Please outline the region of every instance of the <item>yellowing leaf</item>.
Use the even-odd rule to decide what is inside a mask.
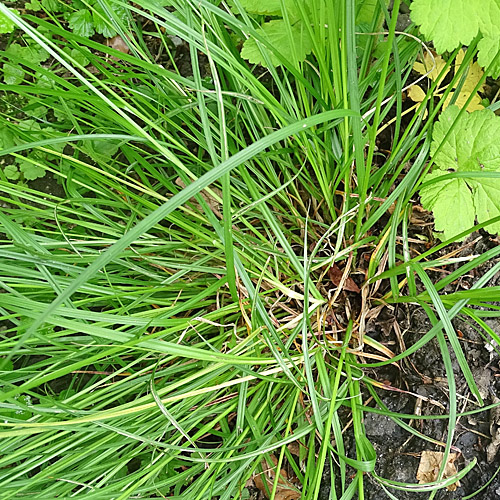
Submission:
[[[426,95],[426,94],[419,85],[414,85],[408,90],[407,95],[415,102],[421,102],[425,99]]]
[[[430,53],[426,53],[423,59],[423,63],[421,62],[415,62],[413,69],[420,74],[423,75],[427,74],[430,70],[430,73],[426,76],[433,81],[438,81],[438,78],[446,63],[441,56],[437,55],[433,57]],[[447,71],[439,80],[439,84],[448,73]]]
[[[467,92],[472,92],[483,76],[484,72],[477,62],[475,62],[471,64],[470,63],[467,74],[466,79],[462,87],[462,91]],[[455,64],[455,73],[459,70],[465,56],[465,52],[462,50],[460,50],[456,57]],[[477,90],[482,91],[484,84]]]
[[[471,101],[467,107],[467,111],[471,112],[484,109],[481,98],[477,94],[473,96]],[[470,95],[470,91],[464,91],[463,89],[458,94],[454,104],[460,108],[464,106]],[[444,109],[448,106],[452,98],[457,92],[451,92],[446,99],[442,109]]]
[[[443,105],[443,110],[447,108],[453,98],[456,99],[454,104],[460,108],[464,106],[467,101],[482,77],[484,73],[482,69],[476,61],[469,66],[465,80],[457,96],[455,90],[451,91]],[[438,81],[438,87],[435,92],[435,97],[441,97],[446,89],[446,86],[441,86],[442,82],[449,72],[448,71],[438,78],[446,63],[439,55],[432,58],[430,54],[425,54],[423,62],[415,62],[413,69],[420,74],[425,75],[431,70],[427,77],[433,81]],[[421,102],[425,99],[426,93],[418,86],[412,86],[408,92],[408,96],[415,102]],[[472,112],[476,110],[484,109],[481,99],[477,93],[476,93],[467,107],[467,111]],[[464,50],[460,50],[456,57],[454,66],[455,74],[459,71],[465,56]],[[481,91],[483,86],[478,89]]]
[[[460,109],[464,106],[467,100],[483,76],[484,72],[477,62],[470,64],[467,73],[466,78],[457,97],[455,103]],[[467,108],[467,111],[472,112],[472,111],[484,109],[484,107],[481,102],[481,99],[477,93],[473,97]],[[455,73],[459,70],[465,56],[464,50],[460,50],[455,61]],[[445,101],[443,109],[447,107],[455,92],[452,92]],[[479,91],[483,90],[483,85],[480,86]]]

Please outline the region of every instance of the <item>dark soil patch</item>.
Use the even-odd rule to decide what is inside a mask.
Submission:
[[[390,393],[382,394],[382,402],[393,412],[412,414],[418,409],[422,415],[443,415],[448,411],[448,395],[445,375],[438,344],[436,338],[409,358],[421,374],[413,373],[409,364],[402,370],[400,378],[408,391],[426,397],[428,401],[406,394]],[[378,459],[376,471],[379,476],[395,481],[416,483],[416,475],[422,450],[442,451],[442,447],[414,437],[387,417],[372,413],[365,415],[366,433],[377,451]],[[438,493],[436,499],[457,499],[473,493],[492,477],[498,466],[497,462],[488,463],[486,456],[486,447],[489,443],[490,412],[486,411],[472,416],[461,417],[457,426],[453,445],[460,450],[462,455],[456,464],[459,470],[472,460],[477,458],[477,465],[461,481],[460,487],[454,492],[444,490]],[[491,354],[485,347],[485,341],[474,328],[462,321],[456,321],[455,326],[463,335],[462,347],[480,390],[484,391],[485,403],[491,405],[493,396],[499,388],[498,380],[495,376],[498,369],[498,356]],[[409,346],[419,339],[432,327],[423,311],[409,307],[400,321],[400,325],[406,329],[405,341]],[[447,420],[413,420],[413,427],[429,437],[442,441],[447,437]],[[458,399],[458,411],[468,411],[478,407],[465,397],[471,398],[455,357],[451,351],[457,386],[457,393],[465,398]],[[371,486],[366,489],[365,496],[368,500],[381,500],[389,497],[375,481],[368,478]],[[496,477],[489,486],[475,498],[481,499],[499,498],[500,493],[500,477]],[[393,494],[400,500],[423,498],[423,494],[402,492],[393,490]],[[498,330],[498,323],[489,325]]]
[[[437,339],[435,338],[397,365],[364,370],[367,376],[386,385],[388,389],[377,389],[377,393],[389,411],[400,414],[436,417],[448,415],[449,409],[449,395],[445,369]],[[391,418],[376,413],[364,412],[364,422],[367,436],[373,445],[377,455],[376,474],[389,481],[417,484],[417,473],[422,451],[442,452],[444,447],[414,436]],[[463,478],[455,491],[442,490],[434,497],[439,500],[458,499],[473,494],[493,477],[498,469],[500,456],[488,457],[487,448],[492,440],[490,424],[498,425],[498,412],[488,410],[460,417],[455,430],[452,451],[460,453],[455,465],[459,472],[473,460],[477,461],[475,467]],[[410,304],[397,304],[381,310],[378,315],[367,322],[365,333],[397,354],[401,353],[419,341],[433,326],[421,306]],[[482,331],[463,317],[457,317],[452,321],[463,351],[485,405],[495,404],[500,394],[500,358]],[[457,257],[480,255],[497,245],[497,241],[486,233],[474,233],[464,243],[451,245],[436,253],[434,259],[453,253]],[[456,382],[457,404],[459,413],[480,409],[471,394],[451,346],[449,350]],[[448,419],[402,419],[420,433],[436,441],[446,442]],[[475,282],[499,261],[494,260],[477,267],[440,291],[441,295],[469,289]],[[364,498],[368,500],[379,500],[391,498],[373,476],[366,475]],[[474,498],[481,499],[500,498],[500,474]],[[458,263],[427,272],[434,283],[449,275],[464,263]],[[390,493],[399,500],[427,499],[430,493],[412,493],[391,489]],[[356,457],[355,444],[349,429],[344,434],[348,457]],[[414,256],[426,250],[426,245],[415,239],[413,245]],[[500,320],[486,319],[488,326],[496,333],[500,332]],[[323,498],[329,498],[330,476],[324,478]],[[370,395],[367,391],[363,402],[376,409],[376,403],[370,400]],[[347,407],[341,418],[344,426],[350,419],[350,412]],[[487,285],[499,286],[500,272]],[[424,223],[426,234],[432,239],[431,227]],[[421,232],[423,227],[413,226],[410,231]],[[388,291],[384,283],[380,290]],[[420,284],[418,292],[424,292]],[[353,477],[356,471],[350,470]]]
[[[57,180],[53,175],[48,174],[41,178],[37,179],[33,181],[30,181],[29,186],[30,188],[46,194],[63,198],[65,197],[65,193],[64,188]]]
[[[400,364],[400,369],[376,369],[368,375],[412,394],[389,391],[378,391],[383,402],[391,412],[434,416],[447,414],[449,408],[447,380],[437,339],[433,340]],[[443,451],[443,447],[423,440],[413,436],[388,417],[372,413],[365,413],[365,424],[367,435],[374,446],[378,457],[376,471],[378,475],[387,479],[400,482],[417,483],[416,476],[422,450]],[[444,490],[435,495],[437,499],[457,499],[472,494],[489,480],[495,473],[498,467],[498,458],[488,461],[486,449],[491,440],[490,433],[490,421],[494,415],[494,411],[486,411],[472,415],[460,417],[452,444],[462,453],[456,463],[458,471],[475,458],[478,464],[462,480],[455,492]],[[496,352],[488,348],[486,340],[470,323],[457,318],[453,323],[460,337],[462,349],[486,404],[493,404],[500,393],[499,358]],[[423,310],[414,305],[399,305],[394,312],[394,319],[397,323],[406,348],[411,346],[430,330],[432,325]],[[459,412],[477,409],[452,349],[450,351],[457,388]],[[412,427],[427,436],[439,441],[445,441],[447,434],[447,419],[434,420],[412,420]],[[396,339],[394,330],[388,333],[381,323],[376,322],[371,326],[381,332],[378,339],[398,353],[400,340]],[[367,477],[370,487],[365,489],[366,500],[380,500],[390,498],[373,478]],[[500,475],[484,490],[474,498],[487,499],[500,498]],[[392,490],[396,498],[403,500],[423,498],[429,495]],[[500,321],[496,320],[485,320],[495,332],[500,332]],[[467,289],[476,279],[471,276],[463,279],[459,285]],[[481,275],[492,265],[490,261],[477,274]],[[482,245],[483,252],[489,245],[481,240],[474,249]],[[489,285],[494,286],[500,277],[496,276]]]

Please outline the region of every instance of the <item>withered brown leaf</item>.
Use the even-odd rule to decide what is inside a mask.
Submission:
[[[328,271],[328,275],[333,284],[338,287],[342,281],[343,272],[334,262]],[[359,288],[352,278],[348,277],[347,278],[344,284],[343,289],[344,290],[356,293],[361,293]]]

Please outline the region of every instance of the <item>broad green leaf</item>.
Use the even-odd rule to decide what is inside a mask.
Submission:
[[[49,58],[49,54],[46,50],[41,47],[37,45],[29,45],[24,52],[26,60],[37,64],[45,61]]]
[[[237,498],[240,500],[249,500],[250,498],[250,493],[248,489],[246,488],[244,488],[241,493],[238,497],[234,497],[234,500]]]
[[[480,32],[484,37],[478,45],[479,51],[478,61],[485,68],[499,52],[500,42],[500,33],[498,29],[500,25],[500,0],[414,0],[411,6],[411,18],[418,25],[426,38],[432,40],[436,49],[440,53],[451,51],[460,46],[469,44]],[[497,77],[500,73],[500,63],[497,59],[491,72],[492,76]]]
[[[411,6],[411,18],[418,25],[427,39],[432,39],[436,50],[440,53],[453,50],[460,45],[468,45],[478,33],[479,29],[478,9],[482,4],[490,2],[492,0],[414,0]]]
[[[89,37],[93,35],[95,31],[91,13],[87,9],[83,9],[73,13],[69,18],[69,26],[73,31],[77,35],[85,37]]]
[[[93,12],[93,21],[96,32],[103,35],[105,38],[109,38],[113,37],[118,33],[108,24],[95,12]],[[96,10],[97,8],[99,6],[96,6]]]
[[[282,4],[282,0],[240,0],[240,3],[247,12],[254,14],[258,14],[270,16],[283,16]],[[300,5],[309,12],[310,3],[306,0],[283,0],[285,8],[289,16],[294,20],[300,19]]]
[[[454,129],[445,143],[443,148],[436,155],[435,153],[439,145],[443,140],[453,122],[457,120],[459,109],[455,106],[450,106],[441,116],[434,129],[433,140],[431,147],[431,155],[435,155],[435,161],[441,168],[456,171],[482,171],[481,165],[487,170],[495,171],[500,169],[500,145],[498,139],[500,132],[500,118],[497,118],[491,110],[484,110],[462,115]]]
[[[45,106],[41,105],[43,106],[37,106],[29,110],[29,116],[35,118],[45,118],[48,110]],[[36,100],[32,100],[34,101],[32,102],[36,104]]]
[[[3,34],[11,33],[15,28],[16,26],[11,19],[7,17],[4,13],[0,12],[0,33]],[[13,12],[18,13],[16,10],[10,9]]]
[[[17,85],[23,82],[25,72],[20,66],[15,64],[5,63],[3,66],[3,74],[4,72],[3,79],[5,84],[12,85]]]
[[[48,52],[40,46],[34,45],[22,46],[17,43],[13,43],[5,50],[5,54],[11,59],[13,63],[30,64],[28,63],[38,64],[47,60],[49,56]]]
[[[462,179],[453,179],[435,183],[421,190],[420,196],[422,205],[425,209],[433,211],[435,219],[435,230],[442,234],[439,238],[446,240],[473,226],[475,218],[474,207],[470,190],[466,182]],[[437,169],[425,177],[426,181],[443,176],[447,172]]]
[[[252,14],[256,14],[268,16],[277,16],[284,17],[281,0],[240,0],[241,6],[248,12]],[[310,13],[310,3],[306,0],[283,0],[286,12],[289,17],[289,20],[293,22],[301,19],[301,7],[306,10],[306,12]]]
[[[16,144],[15,137],[13,133],[7,128],[1,126],[0,131],[0,150],[7,149],[15,146]]]
[[[16,419],[21,420],[27,420],[33,415],[30,411],[22,409],[16,409],[18,410],[10,409],[0,409],[0,417],[5,416]],[[21,395],[21,396],[14,398],[24,405],[31,405],[31,397],[29,396]]]
[[[19,179],[20,175],[20,173],[16,165],[7,165],[3,170],[5,175],[7,179],[11,180],[15,180]]]
[[[63,10],[64,8],[64,3],[57,0],[41,0],[42,5],[47,11],[52,12],[59,12]]]
[[[450,106],[442,114],[434,129],[431,151],[436,166],[432,172],[426,176],[425,181],[437,179],[451,172],[500,172],[500,144],[498,140],[500,133],[500,119],[490,110],[486,109],[465,114],[458,118],[459,110],[456,106]],[[500,178],[482,177],[447,179],[423,187],[420,193],[423,208],[434,212],[436,230],[443,233],[440,237],[444,240],[451,238],[473,226],[476,218],[479,223],[500,215]],[[437,151],[451,125],[457,122],[452,132],[443,144],[441,149]],[[493,233],[500,233],[500,222],[486,228]]]
[[[484,36],[499,37],[500,9],[500,0],[475,0],[470,3],[476,5],[479,27],[480,31]]]
[[[30,56],[32,61],[38,63],[44,62],[48,59],[50,55],[46,50],[41,47],[37,46],[30,46],[29,48]]]
[[[26,160],[21,162],[19,166],[20,171],[22,172],[26,180],[34,180],[38,178],[41,178],[45,176],[45,169]]]
[[[48,75],[39,73],[36,73],[35,78],[36,76],[37,82],[37,86],[43,88],[53,88],[54,86],[54,80],[49,77]]]
[[[77,10],[83,10],[88,8],[87,4],[83,1],[81,0],[72,0],[72,7]],[[90,3],[94,3],[93,1]],[[55,0],[56,1],[58,0]]]
[[[93,20],[95,31],[100,34],[107,38],[111,38],[117,34],[116,30],[110,24],[105,22],[105,19],[108,19],[108,16],[100,5],[96,4],[93,8],[92,18]],[[109,7],[113,10],[116,16],[123,21],[125,21],[127,17],[127,10],[122,7],[114,4]]]
[[[76,393],[77,392],[73,389],[69,389],[69,388],[61,391],[56,397],[56,399],[60,400],[64,400],[69,398],[75,395]]]
[[[483,222],[496,216],[500,215],[500,179],[486,178],[485,179],[474,183],[474,202],[478,221]],[[486,230],[491,233],[500,233],[500,222],[486,227]],[[500,166],[498,170],[500,171]]]
[[[99,139],[95,140],[87,141],[83,148],[85,152],[93,159],[97,162],[107,162],[110,158],[116,154],[119,148],[119,144],[115,141],[109,140],[100,140]]]
[[[127,476],[128,472],[128,470],[126,466],[125,466],[121,468],[114,474],[113,479],[123,478]]]
[[[83,48],[78,49],[74,48],[75,49],[70,49],[68,46],[63,49],[65,53],[66,53],[74,60],[79,64],[84,67],[88,65],[89,65],[90,61],[86,56],[91,54],[90,53],[87,49]]]
[[[41,11],[42,9],[42,5],[39,0],[32,0],[32,1],[25,4],[25,8],[32,11],[37,12]]]
[[[288,60],[294,63],[302,62],[312,50],[312,43],[305,27],[302,23],[298,22],[288,28],[284,20],[274,20],[264,24],[258,31],[261,36],[266,39],[273,48]],[[265,61],[255,39],[251,38],[244,43],[241,55],[251,63],[265,65]],[[271,52],[270,54],[271,62],[275,65],[281,64],[278,58]],[[289,28],[292,33],[291,38],[288,33]]]
[[[366,24],[371,26],[377,7],[379,0],[362,0],[361,2],[357,2],[356,25]],[[383,13],[380,8],[378,11],[378,17],[377,26],[381,27],[383,20]],[[386,5],[390,4],[388,0],[383,0]]]
[[[66,120],[69,116],[68,112],[64,109],[59,108],[55,108],[53,109],[54,117],[55,117],[57,121],[62,121]],[[73,105],[70,109],[74,109]]]
[[[240,0],[240,3],[244,9],[248,12],[253,14],[272,15],[281,15],[281,0],[271,0],[267,1],[259,0]]]
[[[18,127],[20,130],[29,131],[40,131],[41,129],[40,123],[36,120],[28,119],[29,120],[24,120],[19,122]]]
[[[497,57],[500,52],[500,36],[495,37],[485,36],[479,41],[478,46],[479,51],[478,56],[478,63],[482,66],[486,68],[494,61],[494,63],[491,69],[490,73],[492,77],[497,78],[500,76],[500,57]]]
[[[72,58],[82,66],[84,67],[89,65],[90,62],[88,58],[86,57],[85,50],[73,49],[72,49],[70,54]]]

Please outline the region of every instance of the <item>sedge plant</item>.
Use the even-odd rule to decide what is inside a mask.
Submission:
[[[432,100],[432,86],[416,113],[403,123],[403,97],[416,57],[425,50],[413,27],[396,34],[399,0],[389,10],[386,2],[276,1],[271,12],[283,26],[283,51],[262,29],[269,16],[246,1],[217,2],[206,0],[137,1],[99,0],[84,6],[124,43],[119,50],[101,39],[80,36],[54,8],[42,15],[18,14],[0,5],[1,13],[17,27],[3,56],[3,70],[18,76],[2,85],[0,188],[2,235],[0,247],[1,302],[0,497],[115,499],[138,498],[221,499],[249,498],[248,481],[260,476],[265,497],[316,500],[327,490],[332,499],[364,498],[367,473],[385,488],[434,493],[460,479],[475,465],[472,461],[457,474],[425,485],[400,484],[376,474],[377,457],[363,426],[364,411],[379,411],[422,439],[437,442],[406,424],[413,416],[392,414],[377,394],[380,385],[365,369],[398,362],[436,338],[449,382],[448,439],[439,445],[450,453],[458,410],[450,350],[454,351],[472,394],[482,403],[451,320],[461,313],[484,328],[484,302],[498,300],[498,290],[485,288],[496,267],[466,293],[439,295],[449,281],[432,283],[426,271],[452,262],[433,257],[442,244],[417,257],[411,256],[408,232],[409,207],[428,169],[432,125],[443,103]],[[422,340],[397,356],[363,331],[367,312],[382,301],[419,303],[428,313],[434,327]],[[330,325],[342,291],[328,280],[327,269],[339,263],[345,268],[341,283],[357,273],[363,286],[358,298],[344,303],[335,329]],[[450,277],[455,279],[498,254],[497,250],[464,261]],[[391,119],[394,123],[388,146],[379,146],[381,128]],[[297,25],[308,49],[300,54],[293,39]],[[33,181],[37,176],[57,187],[44,193]],[[389,283],[385,296],[372,297],[381,282]],[[464,60],[473,60],[477,46],[472,42]],[[372,360],[359,355],[370,345]],[[365,406],[370,395],[378,407]],[[294,473],[284,476],[285,463]],[[485,336],[498,337],[486,327]]]

